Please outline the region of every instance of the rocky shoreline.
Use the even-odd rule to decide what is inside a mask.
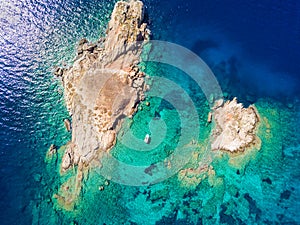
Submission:
[[[93,166],[99,166],[101,155],[112,148],[116,141],[116,135],[125,117],[130,117],[136,112],[139,102],[145,99],[144,92],[149,88],[145,83],[145,74],[139,70],[138,64],[140,61],[143,43],[148,41],[150,36],[150,31],[147,27],[143,3],[138,0],[131,0],[127,2],[121,1],[116,3],[109,22],[106,33],[106,37],[102,37],[95,43],[91,43],[84,39],[79,42],[76,58],[73,65],[69,68],[56,68],[55,75],[61,78],[63,84],[65,101],[72,120],[70,124],[65,121],[65,124],[72,133],[72,139],[67,146],[62,159],[60,173],[63,174],[75,166],[77,170],[75,179],[70,179],[61,186],[59,193],[54,196],[62,207],[66,209],[71,209],[80,192],[81,186],[81,182],[84,176],[84,171]]]
[[[132,116],[136,111],[138,103],[145,99],[144,91],[148,88],[144,81],[144,73],[140,71],[137,65],[140,60],[140,56],[143,42],[149,40],[150,32],[144,19],[144,6],[142,1],[132,1],[127,2],[121,1],[116,3],[107,29],[105,38],[100,38],[97,43],[89,43],[86,39],[82,39],[79,43],[77,55],[73,66],[67,69],[60,68],[56,69],[55,74],[61,77],[63,84],[66,104],[72,118],[72,140],[63,158],[62,165],[62,171],[66,170],[74,164],[77,165],[81,162],[85,164],[90,164],[93,159],[97,159],[98,152],[109,150],[114,144],[116,140],[116,134],[123,118]]]
[[[149,39],[150,31],[147,26],[143,3],[138,0],[131,0],[127,2],[122,1],[116,2],[106,33],[106,37],[102,37],[95,43],[91,43],[84,39],[79,42],[77,53],[73,66],[69,68],[56,68],[55,73],[62,80],[66,105],[72,119],[64,121],[66,127],[72,134],[72,138],[66,147],[61,160],[60,169],[60,174],[64,175],[71,171],[75,171],[73,176],[63,183],[54,197],[60,206],[68,210],[72,210],[82,188],[82,182],[87,176],[89,168],[101,167],[101,157],[115,145],[116,137],[124,119],[133,116],[137,109],[140,102],[145,99],[145,93],[149,88],[145,81],[145,75],[139,68],[140,58],[143,46]],[[216,101],[212,112],[208,114],[207,122],[215,124],[211,136],[211,150],[223,150],[232,153],[242,151],[251,146],[259,143],[259,138],[255,135],[260,120],[257,110],[253,105],[246,108],[235,99],[226,103],[222,100]],[[195,170],[189,169],[180,173],[182,180],[187,176],[208,172],[208,165]],[[199,176],[193,180],[186,180],[187,183],[196,183],[203,178]],[[49,157],[57,152],[52,145],[48,152]],[[143,141],[150,144],[150,135]]]
[[[212,136],[211,150],[221,150],[233,153],[236,152],[243,152],[249,147],[260,144],[260,140],[257,136],[256,133],[260,120],[258,112],[254,105],[250,105],[248,108],[244,108],[242,104],[237,102],[236,97],[231,101],[225,102],[221,100],[216,101],[213,111],[208,117],[208,121],[214,120],[215,124],[214,128],[212,132]]]

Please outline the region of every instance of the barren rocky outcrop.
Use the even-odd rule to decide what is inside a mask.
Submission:
[[[65,92],[65,100],[72,119],[72,140],[63,158],[62,165],[62,170],[66,170],[73,164],[77,165],[81,161],[85,164],[89,164],[92,160],[96,158],[99,152],[109,150],[114,144],[119,126],[123,118],[131,116],[135,112],[138,102],[144,99],[144,91],[146,87],[144,80],[144,74],[140,72],[138,66],[143,41],[148,40],[150,32],[144,20],[144,7],[142,2],[133,0],[128,2],[121,1],[116,3],[107,28],[106,37],[101,39],[96,43],[90,43],[85,39],[81,40],[78,47],[78,55],[72,67],[67,69],[58,68],[56,74],[62,77],[63,84]]]
[[[68,68],[57,68],[55,74],[61,78],[63,83],[65,100],[68,109],[72,119],[72,123],[65,124],[72,133],[72,139],[68,145],[62,158],[61,169],[61,174],[64,174],[68,169],[78,166],[76,178],[70,180],[61,186],[59,193],[54,196],[62,206],[67,209],[71,208],[80,191],[81,183],[84,173],[84,168],[89,168],[93,165],[99,165],[99,159],[104,152],[112,148],[116,141],[116,136],[122,122],[125,117],[131,117],[135,112],[140,101],[145,100],[144,91],[148,88],[144,80],[144,73],[140,71],[137,65],[140,59],[143,43],[149,39],[150,32],[145,21],[144,4],[138,0],[131,0],[127,2],[123,1],[117,2],[112,13],[111,18],[106,31],[106,37],[102,38],[96,43],[89,43],[85,38],[79,42],[77,56],[72,67]]]
[[[212,142],[211,146],[212,150],[222,150],[232,152],[244,151],[246,148],[256,144],[259,142],[259,138],[256,135],[256,130],[258,126],[260,120],[259,115],[254,105],[250,105],[248,108],[244,108],[242,104],[237,102],[236,97],[232,101],[228,101],[224,103],[222,99],[216,102],[213,112],[213,117],[215,122],[215,126],[213,130],[212,137]]]
[[[76,171],[74,176],[70,176],[61,186],[54,197],[63,208],[72,210],[81,190],[83,180],[87,175],[89,169],[95,166],[100,166],[101,156],[115,145],[117,134],[124,118],[133,116],[137,109],[139,102],[145,100],[145,91],[149,88],[145,82],[145,75],[138,67],[142,50],[143,43],[149,40],[150,31],[147,27],[143,3],[138,0],[131,0],[127,2],[120,1],[116,3],[104,38],[100,38],[96,43],[91,43],[84,39],[79,42],[77,56],[72,67],[68,68],[57,68],[55,74],[62,79],[64,90],[65,101],[71,117],[72,121],[64,120],[66,127],[72,134],[72,139],[66,147],[61,161],[60,170],[62,175],[68,171]],[[213,110],[208,116],[207,121],[215,125],[212,134],[211,150],[223,150],[231,152],[243,151],[248,147],[258,142],[256,131],[259,120],[259,116],[254,106],[245,107],[234,99],[225,103],[221,100],[217,101]],[[197,185],[205,177],[200,174],[211,171],[208,165],[199,165],[196,169],[190,168],[183,170],[179,173],[179,178],[187,184]],[[49,151],[50,156],[57,152],[52,145]],[[150,136],[144,139],[147,144],[151,142]],[[151,174],[151,166],[145,173]]]

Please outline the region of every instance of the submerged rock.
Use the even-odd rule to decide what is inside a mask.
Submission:
[[[50,156],[56,154],[57,150],[56,146],[53,144],[52,143],[48,150],[47,154]]]
[[[46,154],[45,161],[46,162],[51,162],[53,160],[55,161],[57,158],[57,147],[53,144],[52,143],[48,150]]]
[[[215,127],[212,134],[212,142],[211,146],[212,150],[223,150],[231,152],[244,151],[248,147],[255,144],[259,143],[259,139],[256,135],[256,132],[260,119],[259,115],[254,105],[250,105],[248,108],[244,108],[242,104],[237,102],[236,97],[231,101],[227,101],[224,105],[217,102],[218,107],[214,107],[213,117],[215,122]]]

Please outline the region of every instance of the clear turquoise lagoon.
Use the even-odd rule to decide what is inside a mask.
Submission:
[[[104,35],[115,1],[103,0],[94,1],[13,0],[1,2],[0,7],[0,175],[1,203],[0,224],[85,224],[135,224],[140,225],[185,224],[300,224],[300,129],[300,2],[295,0],[273,1],[193,0],[189,1],[177,0],[172,1],[144,0],[150,20],[150,28],[153,34],[152,39],[172,42],[185,47],[198,55],[209,66],[216,77],[226,99],[236,98],[246,106],[255,104],[261,117],[258,135],[262,141],[260,150],[254,148],[243,154],[211,153],[207,149],[211,127],[207,122],[209,103],[201,89],[187,74],[172,66],[153,62],[142,62],[141,66],[149,76],[157,76],[170,80],[180,86],[194,102],[199,121],[199,131],[196,148],[192,151],[190,159],[183,169],[194,168],[205,161],[209,166],[206,172],[184,176],[179,172],[153,185],[132,186],[110,181],[96,170],[92,170],[84,181],[80,196],[73,210],[64,210],[58,206],[53,196],[65,180],[72,176],[72,172],[60,178],[58,166],[61,157],[46,160],[45,155],[51,144],[59,146],[59,156],[72,135],[66,131],[63,120],[70,117],[64,104],[63,89],[59,80],[53,76],[53,66],[64,64],[71,65],[76,53],[75,49],[79,40],[84,37],[93,42]],[[172,104],[151,95],[147,100],[150,104],[142,103],[133,119],[125,119],[123,130],[129,127],[136,138],[143,139],[150,131],[149,122],[153,120],[153,130],[159,132],[166,131],[166,137],[153,151],[136,151],[123,144],[121,135],[111,154],[120,161],[135,166],[142,166],[164,161],[175,149],[181,134],[180,116]],[[152,118],[158,118],[164,121],[167,129],[163,130]],[[104,189],[99,191],[101,185]]]

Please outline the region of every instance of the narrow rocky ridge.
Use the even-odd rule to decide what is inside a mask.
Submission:
[[[147,27],[145,20],[144,4],[140,1],[132,0],[128,2],[123,1],[117,2],[112,13],[110,21],[108,25],[105,38],[100,38],[97,43],[89,43],[86,39],[82,39],[79,43],[78,50],[78,54],[72,67],[66,69],[58,68],[56,74],[62,77],[66,104],[72,118],[72,139],[64,155],[62,162],[62,172],[74,165],[78,165],[80,162],[89,165],[93,160],[97,160],[98,155],[114,146],[116,139],[116,134],[122,122],[123,118],[132,116],[135,112],[139,101],[144,100],[144,91],[148,88],[144,81],[144,73],[140,71],[138,66],[143,42],[149,40],[150,31]]]
[[[109,151],[114,145],[116,141],[116,135],[125,117],[130,117],[136,112],[139,102],[145,99],[145,91],[149,88],[145,83],[145,74],[139,70],[138,64],[140,60],[143,44],[149,40],[150,31],[147,27],[145,16],[144,6],[142,2],[138,0],[131,0],[127,2],[121,1],[116,3],[106,32],[106,36],[99,39],[96,43],[92,43],[85,39],[81,40],[78,45],[77,54],[73,65],[69,68],[57,68],[54,73],[62,80],[66,105],[72,119],[72,122],[69,127],[72,133],[72,139],[67,145],[63,155],[60,170],[61,175],[65,174],[68,170],[72,169],[76,171],[76,175],[72,177],[62,184],[57,193],[53,196],[61,207],[68,210],[72,210],[79,195],[82,187],[82,181],[87,175],[90,168],[97,166],[101,166],[100,159],[103,153]]]

